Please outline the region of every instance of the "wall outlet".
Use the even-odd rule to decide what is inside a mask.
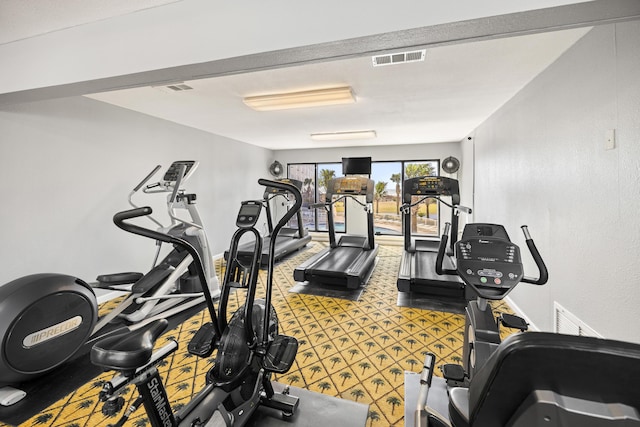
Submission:
[[[605,142],[605,150],[610,150],[615,149],[615,129],[610,129],[606,131]]]

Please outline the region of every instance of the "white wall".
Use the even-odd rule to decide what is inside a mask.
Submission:
[[[75,97],[50,101],[4,107],[0,111],[0,175],[4,198],[0,224],[2,269],[0,273],[0,284],[27,274],[47,272],[67,273],[92,282],[99,273],[123,271],[146,271],[153,260],[154,243],[141,237],[131,235],[117,228],[112,222],[113,213],[129,208],[126,195],[156,164],[162,164],[164,171],[173,160],[197,159],[202,163],[186,187],[198,195],[198,206],[207,230],[213,254],[221,253],[226,249],[235,226],[235,216],[241,200],[261,198],[263,189],[257,185],[257,179],[266,175],[271,153],[267,150],[119,108],[83,97]],[[163,219],[164,196],[152,206]],[[143,196],[137,199],[141,204],[148,200]]]
[[[475,131],[475,220],[505,223],[513,240],[524,245],[518,226],[527,224],[548,266],[550,279],[545,287],[521,285],[511,293],[512,299],[541,330],[553,330],[552,301],[557,301],[604,337],[640,342],[640,222],[637,214],[640,210],[640,58],[640,21],[596,27]],[[605,136],[608,129],[616,130],[616,149],[605,151]],[[529,256],[525,266],[528,271],[535,271]]]

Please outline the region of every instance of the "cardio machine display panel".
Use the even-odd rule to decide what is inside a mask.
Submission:
[[[196,162],[194,161],[174,161],[165,173],[163,177],[163,181],[168,182],[173,182],[177,181],[179,172],[181,166],[185,166],[184,178],[189,176],[191,170]]]
[[[259,217],[262,205],[258,202],[250,203],[252,202],[244,202],[241,206],[238,214],[236,223],[238,227],[243,228],[247,228],[255,225]]]
[[[522,280],[523,268],[518,247],[510,242],[498,239],[476,237],[462,240],[456,243],[456,255],[459,273],[464,282],[472,286],[510,289]]]

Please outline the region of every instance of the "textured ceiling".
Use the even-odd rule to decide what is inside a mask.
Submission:
[[[427,49],[425,61],[374,67],[370,56],[232,75],[184,82],[194,90],[173,92],[150,87],[136,88],[90,95],[95,99],[223,136],[271,149],[279,149],[426,143],[460,141],[513,96],[589,30],[577,29],[445,46]],[[242,103],[243,97],[266,93],[287,92],[334,86],[352,86],[357,100],[356,104],[277,111],[255,112]],[[355,131],[376,130],[377,138],[357,141],[311,141],[310,133]]]

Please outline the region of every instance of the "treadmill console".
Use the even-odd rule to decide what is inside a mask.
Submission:
[[[190,177],[190,176],[195,170],[196,161],[174,161],[165,173],[163,177],[163,181],[165,181],[165,185],[168,183],[173,183],[177,181],[179,172],[182,165],[186,166],[184,175],[182,181],[183,182]]]
[[[422,177],[411,178],[404,181],[404,203],[411,203],[411,196],[427,196],[431,195],[436,196],[451,196],[454,204],[459,204],[460,195],[459,194],[459,185],[457,180],[451,178],[438,176],[420,176]]]
[[[332,192],[335,194],[349,194],[366,195],[369,183],[369,179],[364,177],[351,176],[347,177],[343,177],[331,180],[330,184],[332,188]]]
[[[519,283],[523,275],[523,268],[518,247],[509,241],[501,238],[478,236],[468,238],[464,238],[456,243],[456,256],[458,273],[465,283],[473,287],[484,288],[493,288],[497,290],[502,290],[504,294]]]
[[[372,203],[374,195],[374,182],[370,178],[359,176],[346,176],[332,179],[327,183],[326,200],[331,201],[334,195],[365,196],[367,203]]]
[[[267,186],[265,189],[264,196],[266,199],[270,195],[277,194],[281,194],[288,193],[288,191],[273,187]],[[275,181],[282,182],[292,184],[302,192],[302,182],[298,180],[286,178],[280,178]]]
[[[262,204],[260,201],[244,201],[241,205],[239,212],[237,216],[236,225],[240,228],[249,228],[254,227],[259,217],[262,206]]]

